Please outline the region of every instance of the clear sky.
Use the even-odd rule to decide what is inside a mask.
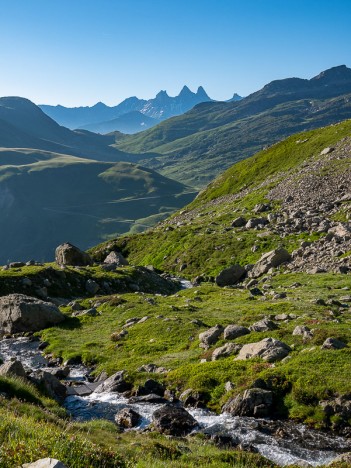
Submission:
[[[0,96],[16,95],[26,97],[38,104],[89,105],[101,101],[113,106],[127,97],[136,95],[141,98],[152,98],[160,89],[166,89],[170,95],[177,95],[185,83],[194,91],[201,84],[212,98],[221,100],[230,98],[234,92],[247,95],[274,79],[293,77],[309,78],[330,67],[343,64],[351,67],[351,0],[0,0]]]

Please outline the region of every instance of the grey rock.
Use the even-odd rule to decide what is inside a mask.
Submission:
[[[240,216],[232,221],[231,226],[234,227],[241,227],[245,226],[246,222],[246,219],[244,217]]]
[[[57,459],[50,458],[46,458],[44,459],[40,459],[34,462],[30,463],[26,463],[22,465],[22,468],[69,468]]]
[[[90,279],[89,278],[86,282],[85,288],[88,293],[93,295],[97,293],[100,288],[100,287],[94,280]]]
[[[183,436],[187,434],[193,430],[197,425],[197,421],[183,408],[174,406],[167,404],[162,407],[158,410],[153,413],[152,418],[154,428],[161,433],[169,435],[179,436]]]
[[[204,408],[206,405],[206,400],[205,395],[201,392],[195,391],[192,389],[187,389],[179,396],[179,400],[183,403],[183,405],[187,407]]]
[[[60,245],[56,248],[55,255],[55,260],[58,265],[79,266],[85,266],[92,265],[93,262],[89,254],[81,250],[77,247],[69,243],[65,243]]]
[[[259,388],[251,388],[238,395],[234,398],[230,400],[223,406],[222,411],[227,412],[235,416],[265,417],[269,415],[273,405],[273,392]]]
[[[0,329],[6,333],[17,333],[33,331],[38,331],[62,322],[65,317],[59,310],[57,306],[51,303],[42,301],[42,300],[21,294],[11,294],[9,295],[0,297]]]
[[[96,388],[95,392],[98,393],[112,392],[116,392],[120,393],[131,389],[131,385],[125,379],[125,375],[126,375],[124,370],[117,372],[108,378],[101,384]]]
[[[249,330],[255,332],[264,332],[274,330],[278,328],[278,326],[272,321],[268,319],[263,319],[255,323],[249,327]]]
[[[13,360],[15,361],[8,361],[4,363],[4,364],[0,366],[0,376],[15,376],[23,378],[27,378],[26,373],[21,362],[17,360]]]
[[[246,274],[246,269],[241,266],[237,264],[235,264],[230,267],[223,270],[219,273],[215,279],[216,284],[221,287],[233,285],[239,282]]]
[[[123,428],[130,428],[134,427],[138,425],[141,419],[141,417],[139,413],[130,408],[122,408],[115,416],[115,421],[117,425]]]
[[[57,377],[48,372],[44,371],[37,371],[32,374],[31,378],[35,383],[44,387],[49,395],[56,400],[62,403],[67,394],[67,390],[65,386],[59,381]]]
[[[213,351],[211,359],[214,361],[224,357],[227,357],[233,354],[236,354],[242,347],[242,345],[234,343],[228,343],[223,346],[218,348],[217,348]]]
[[[245,226],[247,229],[251,229],[261,225],[264,226],[268,224],[269,224],[269,222],[267,218],[252,218],[250,219],[249,219]]]
[[[238,325],[232,324],[225,327],[224,332],[224,339],[229,340],[235,339],[241,336],[243,336],[250,333],[250,330],[246,327]]]
[[[291,350],[289,346],[282,342],[276,339],[272,338],[265,338],[259,342],[246,344],[241,349],[238,356],[234,360],[246,360],[255,357],[259,357],[266,361],[271,362],[278,361],[284,358],[288,355]]]
[[[254,268],[250,271],[249,276],[253,278],[257,278],[268,272],[270,268],[274,268],[279,266],[284,263],[290,261],[291,257],[287,250],[283,248],[279,248],[266,253],[265,253],[255,265]]]
[[[347,452],[339,455],[331,461],[328,465],[328,466],[336,464],[340,464],[343,466],[351,466],[351,452]]]
[[[199,334],[200,345],[199,346],[203,348],[208,349],[211,345],[216,343],[218,340],[223,331],[223,327],[220,325],[215,325],[215,326]]]
[[[340,340],[337,340],[339,339],[328,337],[324,342],[322,346],[322,349],[332,349],[336,350],[338,349],[342,349],[346,347],[346,344]]]
[[[112,264],[118,266],[125,266],[129,265],[129,263],[124,257],[121,253],[115,251],[111,251],[104,261],[105,264]]]

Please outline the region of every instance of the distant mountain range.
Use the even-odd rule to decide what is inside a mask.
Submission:
[[[201,189],[217,175],[237,161],[252,155],[259,150],[276,142],[296,132],[332,124],[351,117],[351,69],[343,65],[325,71],[311,79],[290,78],[271,82],[258,91],[238,101],[228,102],[211,102],[201,103],[185,114],[163,122],[149,130],[135,135],[126,136],[116,135],[116,147],[123,151],[138,153],[151,152],[147,159],[140,158],[141,163],[167,176]]]
[[[107,133],[113,131],[119,131],[125,133],[136,133],[156,125],[161,121],[175,116],[183,114],[198,104],[204,102],[211,102],[212,100],[207,94],[203,87],[199,87],[196,93],[192,92],[187,86],[184,86],[178,96],[172,97],[168,95],[166,91],[160,91],[155,98],[147,100],[139,99],[136,97],[131,97],[125,100],[116,106],[110,107],[100,102],[91,107],[84,107],[68,108],[60,105],[56,106],[42,105],[39,106],[45,113],[61,125],[73,129],[81,128],[100,133]],[[231,100],[239,100],[242,98],[237,94],[235,94]]]

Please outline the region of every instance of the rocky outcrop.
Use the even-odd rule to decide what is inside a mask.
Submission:
[[[42,301],[43,300],[20,294],[11,294],[7,296],[0,297],[0,329],[6,333],[17,333],[33,331],[37,331],[61,323],[65,317],[54,304]]]
[[[162,407],[158,410],[153,413],[152,418],[154,428],[159,432],[169,435],[178,436],[183,436],[187,434],[193,430],[197,425],[197,421],[183,408],[174,406],[167,404]]]
[[[126,375],[124,370],[117,372],[111,376],[98,386],[95,391],[96,393],[115,392],[121,393],[130,390],[132,386],[125,379],[125,375]]]
[[[230,267],[223,270],[219,273],[215,279],[216,284],[221,287],[233,285],[239,282],[246,274],[246,269],[241,266],[237,264],[235,264]]]
[[[215,326],[199,334],[200,345],[199,346],[203,348],[208,349],[211,345],[216,343],[218,340],[223,331],[223,327],[220,325],[215,325]]]
[[[205,408],[206,406],[207,399],[204,393],[197,391],[194,390],[190,388],[191,389],[186,389],[185,391],[180,394],[179,399],[183,404],[183,405],[187,407],[188,406],[198,408]]]
[[[58,265],[75,266],[85,266],[92,265],[93,263],[92,259],[89,254],[81,250],[77,247],[69,243],[63,243],[56,248],[55,253],[55,260]]]
[[[141,417],[139,413],[130,408],[124,408],[118,412],[115,416],[115,421],[117,425],[123,428],[130,428],[134,427],[138,425],[141,419]]]
[[[291,261],[291,256],[285,248],[279,248],[266,253],[262,256],[258,262],[254,265],[253,269],[249,273],[250,278],[257,278],[268,272],[271,268],[275,268],[279,266],[284,263]]]
[[[265,417],[269,415],[272,409],[273,401],[273,392],[259,388],[251,388],[238,395],[234,398],[228,401],[222,408],[223,412],[227,412],[235,416],[242,416]]]
[[[62,403],[67,395],[67,391],[66,386],[61,383],[55,376],[48,372],[44,371],[36,371],[35,373],[31,374],[30,378],[35,384],[45,388],[46,392],[53,398],[59,402]]]
[[[332,349],[336,350],[338,349],[342,349],[346,347],[346,344],[340,340],[335,338],[327,338],[324,342],[322,346],[322,349]]]
[[[256,357],[259,357],[266,361],[271,362],[278,361],[284,358],[288,355],[291,350],[289,346],[282,342],[276,339],[272,338],[265,338],[259,342],[246,344],[241,349],[238,356],[234,360],[244,360]]]

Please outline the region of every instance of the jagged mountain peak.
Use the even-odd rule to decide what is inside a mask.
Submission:
[[[193,96],[194,94],[189,88],[188,86],[184,85],[178,96],[178,97],[187,96]]]
[[[332,82],[347,81],[351,80],[351,69],[349,68],[345,65],[341,65],[339,66],[333,67],[324,71],[323,71],[318,75],[312,78],[311,81],[321,80],[326,81]]]

